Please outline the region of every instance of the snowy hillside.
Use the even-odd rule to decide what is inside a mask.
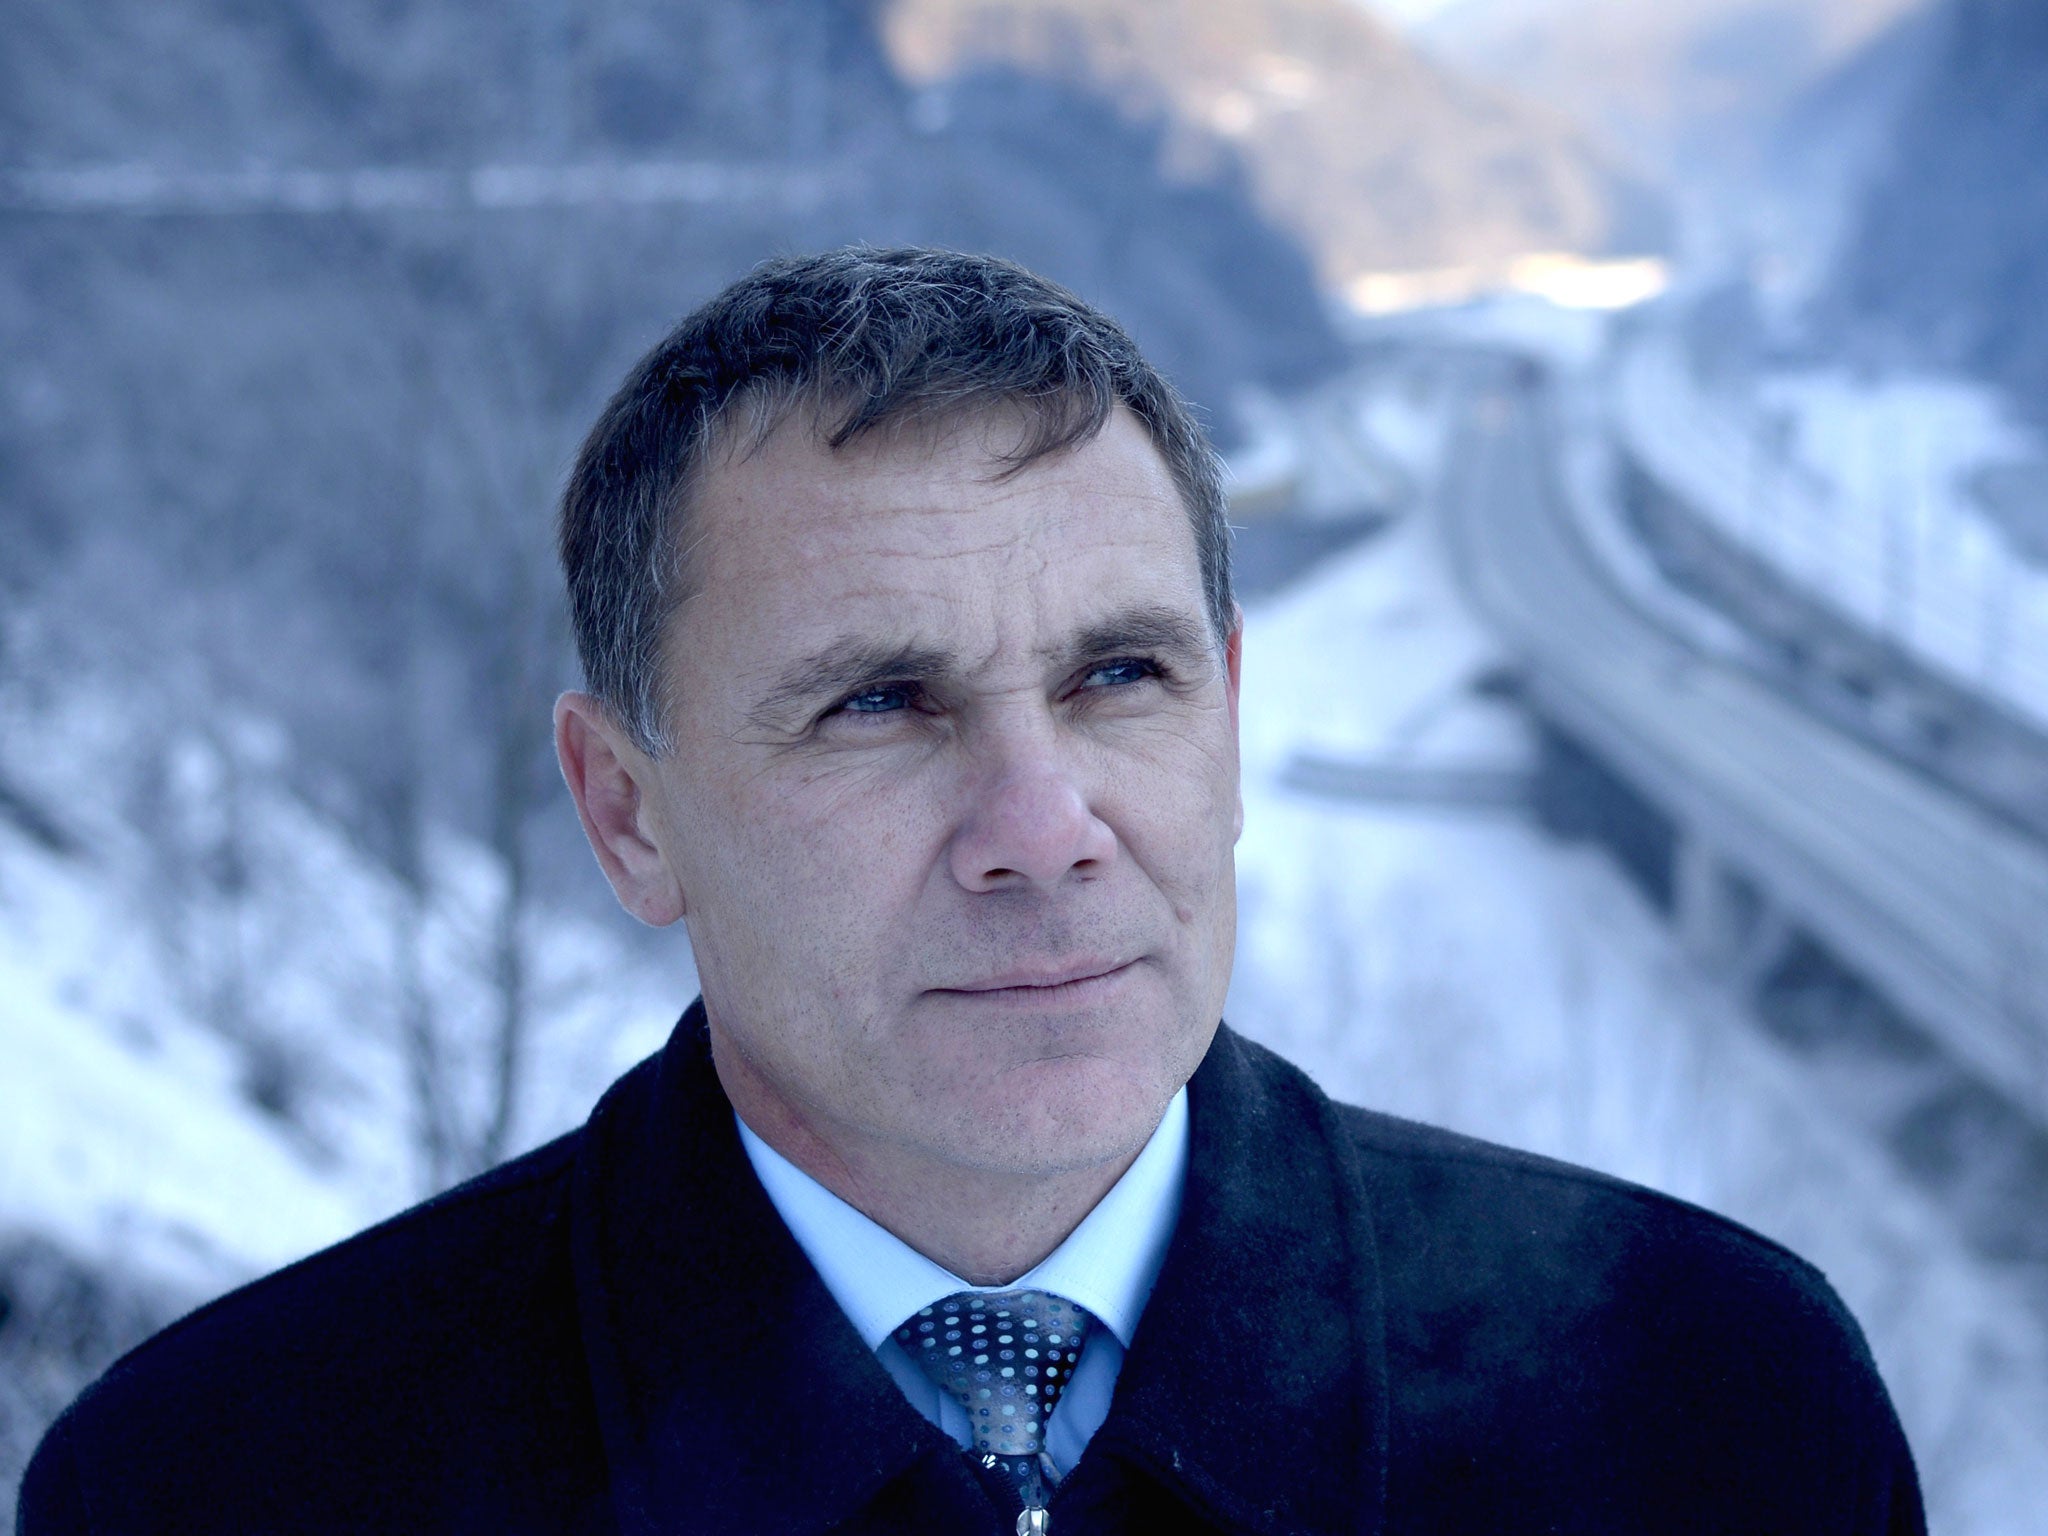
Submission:
[[[1776,118],[1805,90],[1926,0],[1578,0],[1452,0],[1419,24],[1417,37],[1447,61],[1484,78],[1501,80],[1576,117],[1614,143],[1666,170],[1693,168],[1759,148]]]
[[[1883,357],[1908,356],[1925,367],[1974,373],[2006,388],[2038,419],[2048,399],[2048,264],[2039,259],[2048,230],[2048,165],[2039,151],[2048,128],[2048,9],[2034,0],[1944,0],[1926,45],[1927,63],[1892,136],[1892,151],[1854,217],[1821,312],[1852,342]]]
[[[2041,435],[1998,390],[1968,378],[1921,372],[1863,373],[1843,367],[1779,371],[1743,381],[1747,394],[1704,387],[1669,339],[1652,336],[1631,351],[1615,382],[1616,411],[1631,447],[1698,512],[1792,583],[1907,657],[2048,729],[2048,566],[2042,558],[2048,528],[2039,495],[2048,467]]]
[[[327,822],[271,782],[223,795],[210,742],[196,735],[169,755],[184,770],[160,812],[166,821],[236,810],[239,877],[180,885],[166,868],[164,827],[127,823],[104,795],[80,796],[75,762],[95,762],[108,785],[127,703],[115,689],[73,692],[65,708],[1,709],[0,780],[20,803],[59,808],[73,850],[57,851],[0,816],[0,1526],[27,1453],[52,1415],[116,1354],[191,1306],[397,1211],[431,1189],[408,1026],[430,1018],[455,1116],[476,1117],[493,1008],[481,939],[497,873],[476,844],[438,837],[433,888],[423,905]],[[527,941],[535,1007],[509,1148],[529,1146],[581,1120],[607,1081],[659,1043],[694,986],[685,943],[675,940],[665,967],[600,921],[534,912]],[[409,987],[407,954],[426,962]],[[255,722],[241,722],[241,735],[269,739]]]

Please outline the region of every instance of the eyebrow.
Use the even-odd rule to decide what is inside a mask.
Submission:
[[[1212,649],[1207,622],[1193,619],[1177,609],[1161,606],[1141,606],[1123,610],[1078,632],[1069,642],[1040,652],[1048,660],[1065,660],[1075,663],[1120,653],[1155,651],[1185,655],[1196,654]]]
[[[786,668],[773,686],[748,713],[755,724],[770,726],[782,724],[791,711],[819,700],[844,698],[862,689],[888,682],[926,679],[946,673],[957,665],[953,653],[942,648],[847,636],[841,638]]]
[[[865,688],[891,682],[926,681],[961,670],[958,656],[946,648],[906,641],[848,635],[791,664],[748,713],[753,723],[770,726],[784,723],[791,712],[821,700],[845,698]],[[1077,665],[1086,660],[1125,653],[1158,652],[1187,656],[1211,650],[1207,625],[1167,606],[1141,606],[1122,610],[1039,652],[1044,660]]]

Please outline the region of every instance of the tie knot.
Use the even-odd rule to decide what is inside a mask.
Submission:
[[[1044,1425],[1071,1376],[1092,1320],[1084,1308],[1035,1289],[999,1292],[961,1292],[921,1310],[896,1330],[895,1339],[928,1376],[966,1409],[977,1455],[1003,1457],[1036,1457],[1043,1449]]]

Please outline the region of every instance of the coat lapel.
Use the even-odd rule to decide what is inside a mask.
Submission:
[[[1085,1502],[1099,1452],[1133,1460],[1227,1528],[1270,1533],[1375,1533],[1382,1528],[1388,1451],[1387,1386],[1380,1289],[1364,1198],[1330,1102],[1297,1070],[1224,1028],[1190,1086],[1191,1156],[1180,1223],[1122,1372],[1109,1419],[1070,1480],[1074,1503]]]
[[[748,1164],[711,1064],[700,1002],[685,1015],[664,1051],[616,1084],[593,1115],[577,1187],[574,1244],[579,1308],[620,1528],[627,1533],[710,1529],[779,1532],[815,1531],[873,1502],[887,1485],[928,1455],[960,1462],[954,1445],[911,1407],[854,1331],[775,1212]],[[988,1509],[961,1464],[960,1494],[985,1521]]]

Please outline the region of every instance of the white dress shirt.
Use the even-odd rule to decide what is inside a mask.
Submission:
[[[1174,1096],[1154,1133],[1131,1166],[1058,1248],[1009,1287],[975,1287],[923,1255],[821,1185],[761,1140],[741,1119],[737,1124],[747,1155],[776,1209],[855,1328],[914,1405],[965,1449],[973,1443],[966,1410],[923,1373],[893,1338],[893,1331],[922,1308],[962,1291],[1029,1288],[1050,1292],[1082,1306],[1098,1321],[1088,1334],[1080,1360],[1046,1425],[1045,1450],[1060,1473],[1070,1470],[1106,1416],[1118,1374],[1177,1222],[1187,1161],[1188,1117],[1185,1087]]]

